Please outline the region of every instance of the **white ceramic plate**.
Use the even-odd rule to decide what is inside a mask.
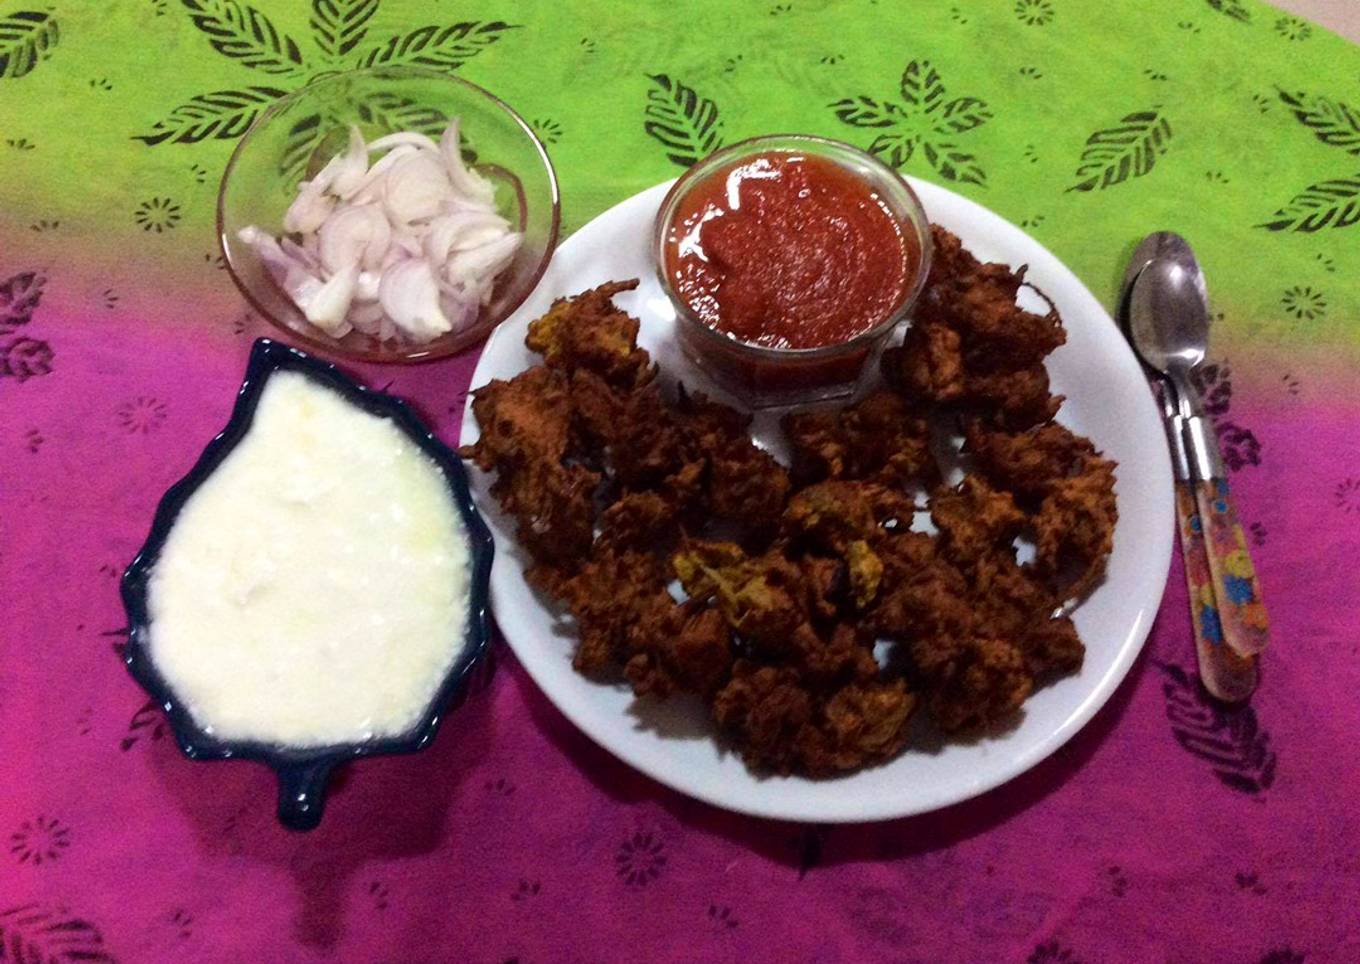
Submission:
[[[490,592],[496,621],[527,672],[569,720],[621,760],[682,793],[730,810],[766,817],[819,822],[855,822],[894,818],[936,809],[983,793],[1034,766],[1072,737],[1104,704],[1128,672],[1150,629],[1166,581],[1173,529],[1173,493],[1169,459],[1157,410],[1135,358],[1103,307],[1057,258],[1015,226],[979,205],[937,186],[911,179],[931,220],[952,231],[982,260],[1029,265],[1028,278],[1055,300],[1069,338],[1047,361],[1054,391],[1068,396],[1058,419],[1118,461],[1117,493],[1119,518],[1106,580],[1073,614],[1087,651],[1082,671],[1043,688],[1026,703],[1019,724],[991,737],[924,750],[909,749],[889,764],[820,782],[798,777],[758,777],[716,743],[701,704],[685,700],[643,705],[625,687],[596,684],[573,672],[571,630],[522,578],[526,557],[513,538],[514,527],[488,494],[490,477],[472,469],[474,493],[497,540]],[[552,300],[612,280],[639,277],[642,285],[615,301],[641,320],[640,342],[661,365],[663,377],[718,394],[684,360],[670,337],[674,315],[655,278],[649,252],[653,220],[669,184],[661,184],[623,202],[594,219],[560,247],[536,292],[490,337],[471,381],[474,389],[496,378],[508,379],[540,361],[522,345],[528,323],[546,311]],[[773,416],[758,418],[753,429],[757,440],[780,455]],[[472,442],[479,433],[468,404],[461,440]]]

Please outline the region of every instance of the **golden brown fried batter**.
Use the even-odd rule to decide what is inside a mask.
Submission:
[[[803,484],[839,478],[876,481],[898,486],[935,473],[935,464],[931,453],[929,424],[921,412],[896,393],[880,389],[859,402],[839,410],[821,410],[793,413],[785,417],[783,424],[792,445],[795,478]]]
[[[649,355],[635,344],[640,323],[612,304],[613,295],[637,288],[637,279],[622,282],[612,282],[584,292],[572,298],[556,300],[547,314],[529,324],[526,346],[543,355],[546,367],[555,369],[591,371],[611,385],[626,389],[636,387],[653,378]]]
[[[1058,423],[1051,423],[1016,434],[988,430],[975,423],[966,432],[967,450],[973,457],[979,471],[996,486],[1027,498],[1042,498],[1053,480],[1065,478],[1077,472],[1096,452],[1089,440],[1077,435]]]
[[[518,525],[518,538],[534,557],[529,581],[561,602],[577,626],[577,671],[600,679],[626,679],[639,697],[660,698],[681,690],[703,697],[724,737],[754,769],[823,776],[881,762],[902,751],[913,710],[921,705],[944,732],[990,727],[1011,717],[1040,680],[1079,668],[1085,651],[1060,601],[1087,591],[1102,574],[1116,517],[1113,467],[1090,443],[1052,421],[1062,399],[1051,395],[1043,359],[1064,337],[1056,312],[1033,314],[1015,304],[1024,271],[976,261],[949,232],[934,228],[934,261],[917,317],[901,348],[884,353],[888,386],[845,408],[792,413],[782,422],[794,455],[792,474],[751,440],[749,415],[680,388],[673,403],[663,391],[647,352],[637,346],[638,322],[612,305],[612,296],[637,282],[614,282],[556,303],[530,327],[525,343],[545,361],[508,382],[488,384],[473,399],[482,437],[462,454],[498,476],[491,490]],[[959,418],[975,470],[953,488],[942,487],[932,448],[932,423]],[[929,506],[938,535],[910,531],[918,488],[934,489]],[[1014,543],[1021,532],[1035,537],[1035,561],[1020,566]],[[892,647],[886,667],[874,655],[883,639]],[[677,601],[669,588],[674,575],[687,596]]]
[[[1051,482],[1034,519],[1036,538],[1036,568],[1069,598],[1080,598],[1098,583],[1104,572],[1106,559],[1112,550],[1114,529],[1117,521],[1117,507],[1114,492],[1114,462],[1093,457],[1088,459],[1080,474]]]
[[[572,415],[572,402],[567,390],[567,382],[559,372],[534,366],[509,381],[495,380],[474,392],[473,411],[480,429],[479,439],[459,452],[485,471],[538,460],[561,461],[568,448]]]
[[[937,490],[930,500],[931,517],[940,534],[940,551],[957,566],[964,567],[1000,547],[1012,544],[1025,521],[1025,516],[1009,493],[994,489],[980,476],[968,474],[956,488]]]
[[[971,409],[975,418],[1009,429],[1023,429],[1054,417],[1062,399],[1051,398],[1043,358],[1065,341],[1065,333],[1055,308],[1041,316],[1020,308],[1016,300],[1025,273],[999,264],[981,264],[962,248],[957,238],[938,226],[932,226],[934,253],[931,271],[902,346],[884,353],[883,370],[888,382],[908,397],[937,404],[950,403]]]

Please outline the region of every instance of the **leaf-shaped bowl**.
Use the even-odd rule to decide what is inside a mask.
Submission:
[[[129,672],[165,712],[183,754],[195,760],[249,759],[265,763],[277,772],[279,783],[278,817],[284,825],[297,830],[313,829],[321,819],[328,776],[336,765],[364,756],[414,752],[430,744],[443,717],[458,704],[471,674],[487,648],[490,632],[488,585],[493,556],[493,540],[470,495],[462,460],[430,431],[402,400],[361,386],[333,366],[280,343],[260,338],[254,345],[233,412],[224,430],[210,441],[189,473],[166,492],[156,510],[149,537],[122,577],[121,591],[129,622],[129,639],[124,656]],[[465,643],[417,724],[403,736],[321,747],[298,748],[250,741],[223,741],[203,730],[158,670],[150,654],[149,580],[182,507],[247,434],[264,388],[273,372],[295,371],[336,392],[363,411],[389,420],[440,467],[463,521],[470,548],[469,607]]]
[[[447,357],[480,342],[524,301],[537,285],[556,247],[560,222],[559,190],[554,169],[543,142],[511,107],[486,90],[457,77],[426,68],[378,67],[323,74],[306,86],[274,102],[245,132],[226,166],[217,197],[218,240],[231,277],[252,307],[292,340],[329,355],[373,362],[418,362]],[[469,326],[421,344],[382,340],[354,331],[338,339],[310,324],[252,248],[238,238],[238,232],[251,224],[277,235],[299,184],[345,146],[348,125],[356,125],[367,140],[402,130],[415,130],[437,139],[449,120],[459,117],[465,158],[496,186],[499,211],[524,237],[513,261],[498,278],[491,300]]]

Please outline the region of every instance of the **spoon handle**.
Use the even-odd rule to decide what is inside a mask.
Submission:
[[[1225,645],[1217,595],[1214,588],[1194,483],[1180,480],[1176,486],[1176,502],[1179,536],[1188,588],[1192,623],[1200,678],[1206,690],[1217,699],[1232,703],[1245,701],[1257,686],[1258,675],[1255,657],[1244,657]]]
[[[1269,639],[1269,618],[1261,598],[1259,582],[1243,530],[1238,520],[1227,480],[1220,477],[1195,482],[1196,498],[1213,590],[1219,604],[1218,610],[1223,641],[1240,657],[1253,657],[1266,649]]]

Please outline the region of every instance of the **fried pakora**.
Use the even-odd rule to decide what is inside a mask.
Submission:
[[[949,233],[933,227],[934,260],[915,323],[882,363],[887,386],[842,409],[793,412],[781,422],[792,452],[789,470],[752,440],[750,416],[679,386],[671,396],[638,339],[639,324],[611,300],[638,282],[615,282],[560,300],[529,326],[526,345],[544,360],[517,377],[480,388],[472,405],[482,434],[462,455],[496,476],[491,491],[517,525],[517,536],[533,558],[528,580],[560,603],[576,628],[575,668],[594,679],[628,681],[638,698],[660,699],[681,691],[703,698],[722,737],[756,770],[824,776],[882,762],[904,749],[909,721],[918,709],[945,733],[1004,723],[1043,680],[1080,668],[1085,650],[1062,603],[1087,592],[1102,576],[1115,525],[1114,466],[1089,442],[1053,421],[1063,399],[1051,393],[1043,358],[1065,339],[1058,313],[1034,314],[1016,304],[1025,271],[979,262]],[[962,435],[970,470],[957,485],[943,485],[936,454],[953,425]],[[1020,539],[1033,540],[1034,561],[1021,564],[1016,548]],[[936,532],[914,531],[913,524],[927,507]]]

